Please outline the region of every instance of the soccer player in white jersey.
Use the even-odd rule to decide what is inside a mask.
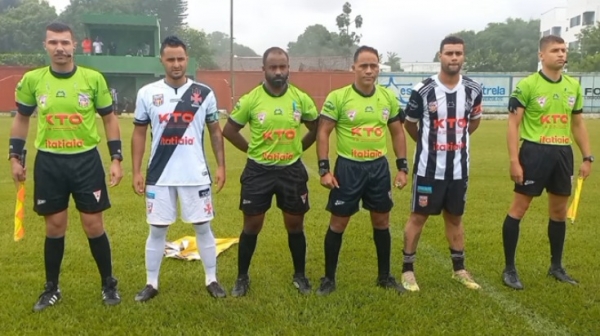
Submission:
[[[442,214],[445,224],[446,236],[448,240],[453,267],[453,277],[468,288],[479,289],[480,287],[465,268],[464,261],[464,232],[462,218],[465,207],[469,173],[469,136],[478,128],[482,112],[482,85],[462,75],[460,71],[464,61],[464,41],[457,37],[449,36],[441,42],[439,54],[442,69],[438,74],[424,80],[413,88],[406,110],[405,130],[416,143],[412,192],[411,213],[405,227],[403,272],[402,283],[407,290],[414,291],[420,290],[415,278],[413,266],[420,234],[429,216]]]
[[[217,193],[221,190],[225,182],[224,143],[219,123],[215,94],[208,86],[192,81],[185,76],[188,59],[186,45],[176,37],[170,36],[163,41],[160,52],[162,63],[165,69],[165,78],[142,87],[137,96],[132,144],[133,186],[135,192],[146,197],[147,222],[150,226],[150,232],[146,242],[146,255],[147,285],[136,295],[135,300],[141,302],[147,301],[158,295],[158,279],[166,241],[167,229],[177,218],[177,198],[181,205],[181,220],[186,223],[192,223],[196,233],[196,241],[205,272],[207,290],[215,298],[223,298],[227,294],[216,278],[216,246],[210,223],[214,216],[211,185],[211,178],[203,147],[204,128],[208,128],[212,147],[218,166],[216,173]],[[150,159],[145,180],[142,174],[141,167],[144,154],[148,124],[151,126],[152,139]]]

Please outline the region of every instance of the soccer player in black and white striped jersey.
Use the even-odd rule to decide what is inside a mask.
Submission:
[[[449,36],[441,42],[439,54],[442,69],[438,74],[424,80],[413,88],[406,110],[405,130],[416,143],[412,192],[411,213],[405,228],[403,273],[402,278],[403,287],[411,291],[418,291],[419,287],[415,278],[413,264],[415,260],[417,245],[423,227],[429,216],[442,214],[445,222],[445,229],[449,244],[454,273],[452,277],[470,289],[479,289],[480,287],[465,268],[464,261],[464,231],[462,221],[465,205],[469,173],[469,137],[479,126],[482,110],[482,85],[460,73],[464,60],[464,41],[457,37]]]

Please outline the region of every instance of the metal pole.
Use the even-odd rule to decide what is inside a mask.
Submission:
[[[235,86],[234,79],[234,0],[230,0],[230,76],[231,98],[231,104],[232,110],[234,105]]]

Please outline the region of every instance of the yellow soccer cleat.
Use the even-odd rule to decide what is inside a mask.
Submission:
[[[481,288],[481,286],[474,281],[470,273],[464,269],[454,272],[452,278],[456,280],[462,284],[467,288],[476,290]]]
[[[409,291],[415,292],[420,290],[415,277],[414,272],[410,271],[408,271],[402,274],[402,284],[405,289]]]

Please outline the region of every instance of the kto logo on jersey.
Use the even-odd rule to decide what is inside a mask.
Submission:
[[[187,124],[191,123],[194,119],[195,115],[195,113],[191,112],[174,112],[170,113],[167,113],[159,114],[159,123],[168,122],[172,119],[175,123],[180,123],[182,122]]]
[[[450,118],[446,119],[438,119],[434,120],[434,126],[433,124],[434,129],[443,129],[447,128],[451,129],[458,128],[466,128],[468,125],[468,120],[465,118]]]
[[[55,113],[53,114],[47,114],[45,118],[46,122],[50,128],[55,129],[74,129],[78,128],[80,124],[82,124],[84,120],[82,115],[78,113]]]
[[[172,145],[176,146],[179,145],[193,145],[195,141],[195,137],[189,137],[185,136],[183,137],[175,136],[167,137],[163,136],[160,140],[160,145],[164,145],[168,146]]]
[[[569,119],[568,115],[564,114],[555,114],[551,115],[545,115],[540,117],[540,121],[542,125],[567,125],[569,121]]]
[[[295,129],[275,129],[277,130],[267,131],[263,133],[263,139],[266,140],[275,140],[284,139],[291,140],[295,139],[296,135],[297,134]]]
[[[380,137],[384,135],[384,130],[380,127],[354,127],[351,129],[351,133],[353,137],[370,137],[374,136],[376,137]]]

